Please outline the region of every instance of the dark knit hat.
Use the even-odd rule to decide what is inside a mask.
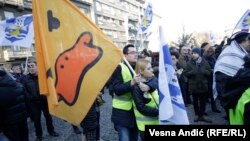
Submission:
[[[192,51],[194,53],[200,54],[198,55],[201,56],[201,49],[197,47],[195,48],[193,48]]]

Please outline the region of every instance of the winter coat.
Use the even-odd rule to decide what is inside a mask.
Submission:
[[[27,116],[26,97],[26,93],[24,87],[20,84],[18,83],[9,76],[7,74],[3,76],[0,76],[0,106],[1,124],[7,125],[10,124],[14,124],[19,122],[23,120],[26,120]]]
[[[193,59],[189,61],[187,65],[186,70],[183,72],[186,77],[187,75],[188,81],[188,87],[190,92],[195,93],[207,93],[208,91],[208,81],[211,74],[212,74],[211,69],[209,65],[206,60],[204,60],[203,58],[201,62],[197,64],[195,60],[193,60]]]
[[[39,91],[38,80],[38,76],[34,76],[30,74],[27,75],[23,78],[22,83],[26,89],[28,94],[28,100],[31,102],[39,102],[43,99],[42,98]]]

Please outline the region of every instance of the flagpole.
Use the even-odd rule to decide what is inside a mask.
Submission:
[[[133,74],[133,75],[137,75],[136,74],[134,70],[129,63],[125,57],[123,57],[124,62],[126,63],[130,70]]]
[[[29,73],[28,72],[27,68],[28,60],[29,58],[27,53],[25,65],[24,75],[25,74]]]
[[[137,28],[137,32],[135,38],[134,45],[136,48],[137,53],[138,52],[138,48],[136,44],[137,43],[137,39],[139,34],[139,28]]]

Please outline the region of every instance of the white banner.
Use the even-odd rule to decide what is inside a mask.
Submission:
[[[0,22],[0,46],[8,46],[15,45],[25,47],[31,47],[31,46],[34,41],[34,34],[33,23],[33,19],[31,14],[27,14],[29,15],[24,15],[19,17],[8,19],[4,21]]]

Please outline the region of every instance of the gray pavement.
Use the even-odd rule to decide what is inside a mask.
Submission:
[[[113,125],[111,121],[111,96],[109,95],[107,90],[105,90],[105,94],[103,95],[103,99],[104,99],[106,103],[105,102],[103,106],[101,106],[101,116],[100,120],[101,126],[101,139],[104,141],[118,141],[118,137],[117,133],[114,129]],[[53,117],[53,122],[55,129],[60,135],[59,137],[53,137],[49,136],[47,131],[46,128],[46,123],[42,115],[42,123],[44,134],[43,132],[43,137],[44,141],[81,141],[81,135],[79,134],[75,134],[71,125],[71,124],[68,123],[56,117]],[[207,104],[207,109],[206,111],[208,115],[207,117],[212,120],[214,125],[223,125],[227,124],[227,121],[222,117],[226,116],[224,112],[220,113],[215,113],[211,111],[210,104]],[[190,124],[201,125],[208,125],[208,123],[200,122],[198,122],[194,123],[193,121],[195,118],[193,107],[192,105],[188,105],[190,106],[186,107],[190,123]],[[29,127],[29,137],[30,141],[35,141],[36,138],[35,133],[35,129],[32,122],[30,120],[28,121]],[[216,103],[222,112],[224,110],[218,105],[220,104]]]

